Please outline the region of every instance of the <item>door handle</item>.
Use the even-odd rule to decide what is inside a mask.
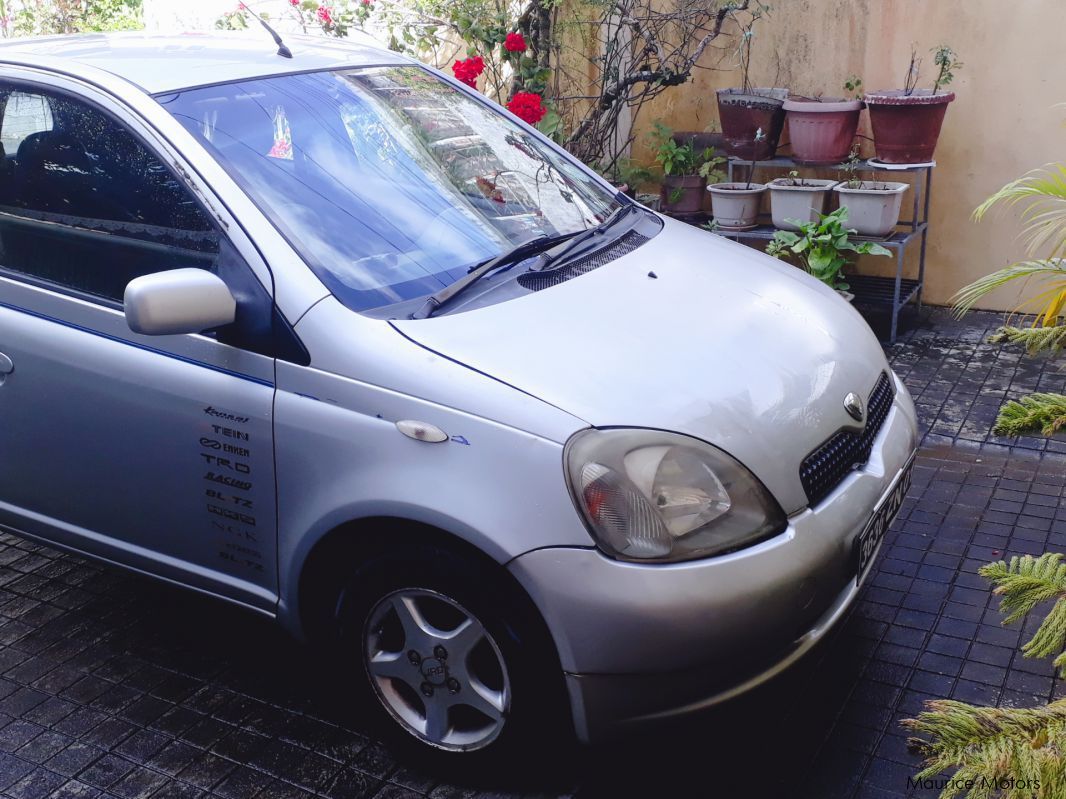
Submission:
[[[9,374],[13,371],[14,367],[12,360],[8,356],[1,352],[0,353],[0,377]]]

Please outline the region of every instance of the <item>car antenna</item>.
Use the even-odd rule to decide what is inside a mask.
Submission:
[[[246,3],[241,3],[243,9],[249,12],[266,30],[270,34],[278,48],[277,55],[287,58],[292,59],[293,55],[290,49],[286,46],[278,33],[265,20],[249,7]]]

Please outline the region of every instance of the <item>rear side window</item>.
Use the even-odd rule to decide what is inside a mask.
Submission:
[[[86,102],[58,93],[29,93],[0,82],[0,132],[5,152],[0,167],[0,268],[94,297],[121,302],[127,282],[143,274],[183,267],[213,268],[219,254],[220,236],[208,217],[175,175],[129,131],[115,119]]]
[[[53,122],[50,107],[44,95],[19,92],[12,92],[8,95],[4,108],[2,124],[0,128],[0,142],[3,146],[5,154],[13,155],[25,138],[31,134],[51,130]]]

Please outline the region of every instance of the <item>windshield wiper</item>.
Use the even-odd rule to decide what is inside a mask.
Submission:
[[[411,319],[422,319],[430,317],[487,274],[507,266],[512,265],[568,239],[572,238],[572,234],[538,236],[520,243],[511,249],[478,265],[457,281],[428,296],[423,304],[408,317]]]
[[[544,271],[553,263],[557,262],[597,235],[602,235],[636,206],[626,202],[613,211],[602,223],[571,238],[563,248],[553,253],[543,253],[537,263],[528,270],[534,272]]]

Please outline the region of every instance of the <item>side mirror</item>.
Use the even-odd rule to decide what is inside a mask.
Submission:
[[[140,276],[129,282],[124,292],[124,311],[128,326],[134,332],[149,335],[161,335],[195,333],[232,323],[235,319],[236,303],[224,281],[215,274],[196,268],[182,268]]]

